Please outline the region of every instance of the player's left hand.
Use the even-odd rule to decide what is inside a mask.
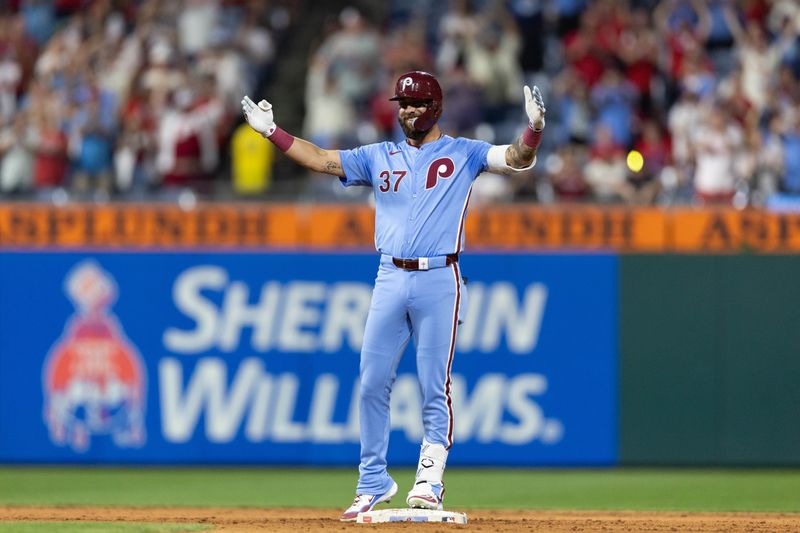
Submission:
[[[536,130],[542,130],[545,125],[545,115],[546,109],[540,91],[537,86],[534,86],[532,91],[528,85],[524,86],[525,108],[529,119],[529,123],[532,128]]]

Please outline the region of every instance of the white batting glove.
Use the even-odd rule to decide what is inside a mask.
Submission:
[[[530,126],[535,130],[542,130],[545,126],[545,115],[546,109],[540,91],[537,86],[534,86],[532,92],[528,85],[524,86],[525,109],[529,119]]]
[[[272,105],[265,100],[261,100],[257,105],[246,95],[241,102],[244,115],[249,125],[256,131],[266,137],[271,136],[277,128],[273,116]]]

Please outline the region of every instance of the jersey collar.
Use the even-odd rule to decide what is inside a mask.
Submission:
[[[404,146],[418,150],[420,150],[427,146],[433,145],[444,139],[447,136],[442,132],[439,137],[434,140],[424,144],[418,147],[410,144],[407,138],[404,143],[400,143],[397,148]]]

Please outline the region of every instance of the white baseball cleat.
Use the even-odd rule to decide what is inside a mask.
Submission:
[[[389,490],[381,495],[372,495],[360,494],[356,496],[353,502],[343,513],[340,518],[340,521],[347,522],[355,521],[359,513],[371,511],[377,504],[384,502],[389,502],[393,496],[398,492],[398,486],[394,481]]]
[[[444,488],[442,484],[434,484],[424,481],[417,481],[414,486],[408,494],[406,501],[409,507],[433,510],[443,510],[443,500]]]

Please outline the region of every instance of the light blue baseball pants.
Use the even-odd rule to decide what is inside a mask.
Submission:
[[[422,417],[425,441],[441,444],[449,449],[453,436],[453,420],[450,393],[450,379],[456,340],[456,332],[461,310],[466,308],[466,290],[457,264],[425,271],[407,271],[396,267],[388,256],[382,255],[365,330],[360,362],[360,425],[361,455],[357,493],[379,495],[387,491],[393,482],[388,473],[386,459],[390,430],[390,396],[398,365],[409,340],[413,339],[417,350],[416,363],[422,398]]]

